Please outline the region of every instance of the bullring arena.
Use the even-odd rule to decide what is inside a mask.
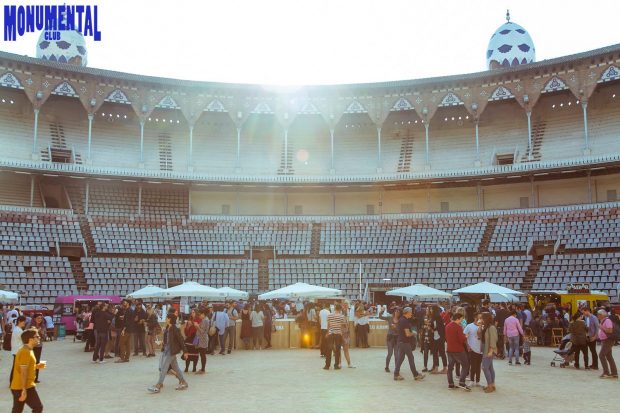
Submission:
[[[620,274],[620,44],[536,63],[532,40],[522,27],[509,20],[494,32],[487,53],[487,70],[471,74],[378,83],[302,87],[288,93],[269,90],[257,85],[202,82],[150,77],[86,67],[83,36],[76,32],[62,32],[69,49],[39,41],[36,59],[0,51],[0,289],[19,293],[19,306],[33,313],[52,309],[63,296],[123,297],[150,284],[164,289],[192,281],[215,288],[230,287],[257,295],[299,282],[337,289],[346,301],[364,300],[372,317],[376,305],[392,305],[388,290],[420,283],[447,292],[484,281],[522,292],[522,305],[531,291],[561,291],[578,284],[606,296],[605,305],[619,304]],[[157,380],[158,358],[132,357],[130,363],[95,365],[71,335],[44,344],[42,359],[48,362],[37,388],[47,411],[175,411],[282,409],[300,411],[398,411],[407,409],[489,411],[614,409],[619,381],[598,379],[602,371],[551,368],[554,347],[532,344],[532,366],[513,366],[496,359],[498,391],[487,395],[479,388],[448,393],[445,374],[431,374],[415,382],[405,361],[401,383],[384,372],[386,325],[372,329],[370,348],[350,344],[353,369],[323,371],[319,350],[307,348],[293,314],[286,320],[274,320],[276,349],[244,351],[239,339],[232,354],[208,356],[207,375],[187,375],[189,390],[176,392],[170,375],[160,395],[149,395],[145,390]],[[57,306],[53,316],[55,337],[75,327],[59,323],[67,310]],[[0,376],[7,378],[13,361],[10,352],[0,353]],[[0,398],[0,411],[9,411],[13,399],[5,385]],[[416,365],[422,366],[422,354],[415,350]]]

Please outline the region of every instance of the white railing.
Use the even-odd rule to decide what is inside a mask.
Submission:
[[[530,238],[530,239],[528,242],[526,249],[527,255],[533,256],[534,238]]]
[[[39,213],[43,214],[64,215],[73,215],[73,211],[68,209],[47,208],[35,207],[31,207],[7,205],[0,205],[0,211],[10,212],[25,213]]]
[[[607,163],[620,161],[620,154],[611,154],[605,156],[583,157],[561,160],[531,162],[508,165],[497,165],[485,167],[453,170],[435,170],[419,172],[388,174],[356,175],[319,175],[315,176],[279,175],[248,175],[240,174],[224,175],[152,170],[133,168],[120,168],[100,167],[81,164],[68,164],[28,160],[0,159],[0,167],[34,170],[48,172],[62,172],[81,175],[96,175],[171,180],[222,182],[259,183],[354,183],[377,182],[393,182],[417,180],[451,178],[460,178],[470,176],[483,176],[499,174],[507,174],[541,170],[585,166],[594,166]]]
[[[86,244],[84,240],[82,242],[82,246],[84,254],[85,257],[88,258],[88,252]]]
[[[334,221],[355,221],[366,220],[370,221],[391,220],[435,218],[471,217],[476,218],[491,217],[508,215],[531,214],[553,212],[563,212],[579,210],[585,210],[601,208],[620,208],[620,202],[610,202],[606,203],[584,204],[522,209],[475,211],[454,212],[440,213],[422,213],[367,215],[313,215],[301,216],[297,215],[289,216],[272,216],[250,215],[237,216],[225,215],[191,215],[189,220],[196,221],[234,221],[238,222],[253,221],[290,221],[311,222]]]

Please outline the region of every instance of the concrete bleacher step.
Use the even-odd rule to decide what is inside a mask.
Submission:
[[[84,274],[84,270],[81,262],[78,257],[70,257],[69,260],[71,268],[75,283],[79,291],[88,291],[88,283]]]
[[[522,283],[520,291],[525,291],[523,292],[529,291],[532,289],[534,282],[537,276],[543,260],[541,257],[533,257],[533,258],[529,265]]]
[[[402,138],[399,159],[398,163],[397,172],[410,172],[411,166],[411,158],[412,160],[414,138],[410,134],[409,129],[406,136]]]
[[[172,154],[172,145],[171,138],[170,134],[166,133],[161,133],[158,135],[159,149],[159,156],[160,170],[169,171],[173,171]]]
[[[320,222],[315,222],[312,224],[311,247],[310,256],[314,258],[319,257],[320,253],[321,241],[321,230],[322,226]]]
[[[478,252],[482,254],[485,254],[489,252],[489,245],[498,221],[498,217],[494,217],[488,219],[479,247]]]
[[[541,160],[541,148],[546,128],[546,121],[537,121],[532,127],[532,145],[531,149],[528,144],[528,146],[525,153],[521,156],[521,162],[533,162]],[[531,153],[531,160],[527,155]]]
[[[276,174],[281,175],[294,175],[293,161],[294,151],[292,147],[290,141],[287,146],[286,153],[283,143],[280,156],[280,164]]]

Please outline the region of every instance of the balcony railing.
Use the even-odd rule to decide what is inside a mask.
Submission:
[[[434,170],[418,172],[386,174],[348,175],[263,175],[231,174],[222,175],[187,172],[164,171],[133,168],[116,168],[77,164],[67,164],[26,160],[0,159],[0,167],[49,172],[67,173],[81,175],[110,176],[129,178],[157,179],[169,181],[244,183],[296,184],[309,183],[316,184],[347,183],[405,182],[419,180],[429,180],[513,174],[543,170],[588,166],[596,167],[598,165],[620,162],[620,154],[611,154],[604,156],[597,156],[581,157],[562,160],[544,161],[463,169],[447,170]]]

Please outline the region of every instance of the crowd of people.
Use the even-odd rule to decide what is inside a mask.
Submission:
[[[399,369],[406,356],[415,379],[420,380],[424,377],[421,373],[446,374],[449,388],[460,388],[469,392],[472,386],[479,386],[481,370],[487,383],[483,390],[488,393],[495,391],[495,372],[493,366],[493,359],[508,360],[508,365],[521,366],[520,357],[525,365],[531,365],[531,344],[536,341],[532,328],[535,319],[556,320],[564,316],[561,311],[551,306],[544,309],[541,315],[538,310],[531,311],[525,304],[499,304],[492,307],[487,300],[480,305],[451,306],[435,304],[429,305],[412,303],[399,306],[386,307],[380,318],[388,322],[388,331],[386,340],[387,352],[384,371],[390,372],[390,363],[393,355],[395,360],[394,380],[402,380]],[[583,307],[576,312],[566,326],[567,338],[572,345],[569,355],[575,353],[574,367],[580,369],[579,353],[583,354],[585,370],[598,370],[599,360],[603,370],[600,378],[618,379],[618,374],[612,351],[620,326],[618,316],[603,308],[597,309],[595,317],[590,308]],[[423,357],[423,373],[417,371],[411,350],[417,341]],[[460,381],[455,385],[453,377],[455,369]],[[601,343],[600,352],[596,352],[597,340]],[[592,365],[588,359],[588,349],[592,356]],[[427,365],[432,354],[432,366]],[[466,381],[469,374],[469,385]]]
[[[485,300],[479,305],[465,303],[461,305],[410,303],[373,306],[358,300],[350,306],[347,302],[320,303],[277,301],[264,303],[252,301],[214,304],[204,301],[182,312],[168,304],[146,304],[140,299],[132,300],[126,299],[116,306],[101,301],[90,308],[76,308],[78,329],[84,332],[85,352],[92,352],[92,363],[102,364],[113,353],[117,363],[129,363],[131,354],[154,358],[160,348],[158,381],[147,390],[152,393],[159,393],[168,374],[175,376],[178,381],[177,390],[186,390],[188,386],[184,373],[205,374],[208,354],[230,355],[235,348],[237,320],[240,320],[240,336],[245,349],[269,349],[275,320],[285,317],[294,319],[305,332],[316,334],[315,343],[325,361],[323,369],[341,369],[342,352],[349,368],[355,368],[350,358],[351,334],[349,320],[353,320],[356,348],[368,348],[369,318],[379,317],[387,322],[385,372],[390,373],[391,362],[394,358],[393,380],[402,381],[401,368],[406,358],[415,381],[424,380],[425,374],[446,375],[448,388],[470,391],[473,386],[480,386],[481,374],[486,379],[485,394],[496,391],[494,360],[505,360],[511,366],[530,365],[532,361],[530,345],[539,342],[536,325],[558,326],[566,331],[565,341],[571,342],[569,355],[574,355],[574,367],[580,369],[580,355],[586,370],[599,370],[599,361],[602,368],[601,378],[618,379],[618,374],[612,351],[620,330],[620,319],[606,309],[581,308],[573,315],[552,306],[532,310],[525,304],[491,304]],[[9,379],[17,412],[27,403],[34,411],[43,411],[35,387],[39,380],[39,372],[47,364],[41,360],[43,343],[47,338],[49,325],[43,314],[37,313],[30,318],[20,314],[18,309],[10,307],[0,312],[4,348],[10,349],[14,360]],[[420,371],[416,368],[414,352],[418,347],[422,356],[424,368]],[[181,369],[177,358],[179,354],[185,362],[185,370]],[[597,354],[597,342],[602,343]],[[565,367],[571,358],[566,357]]]

